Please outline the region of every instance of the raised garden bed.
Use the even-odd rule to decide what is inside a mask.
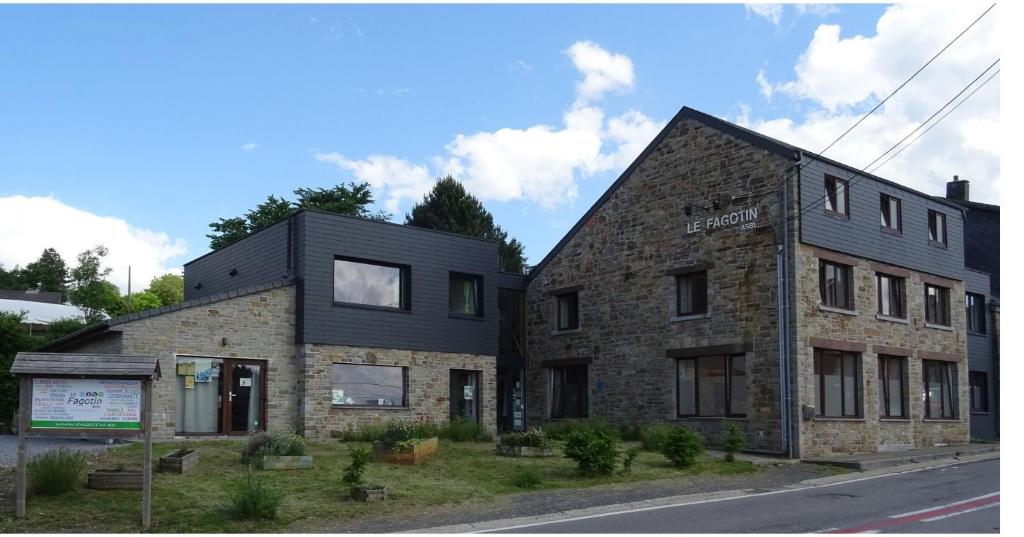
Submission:
[[[191,470],[197,466],[199,461],[199,451],[194,449],[183,448],[168,453],[159,459],[159,471],[182,474]]]
[[[377,485],[361,485],[353,488],[352,493],[353,500],[367,502],[375,502],[382,501],[387,497],[388,491],[387,486]]]
[[[143,471],[140,469],[97,469],[89,472],[87,483],[88,488],[104,490],[113,489],[128,489],[141,490],[143,486]]]
[[[498,444],[495,451],[497,455],[511,457],[550,457],[555,455],[554,449],[550,447],[511,446]]]
[[[373,459],[374,462],[380,462],[411,465],[416,464],[436,454],[438,449],[438,437],[433,437],[416,441],[413,445],[396,449],[388,446],[382,442],[374,442]]]
[[[301,456],[264,456],[260,458],[260,468],[266,470],[312,469],[313,465],[313,457],[310,455],[303,455]]]

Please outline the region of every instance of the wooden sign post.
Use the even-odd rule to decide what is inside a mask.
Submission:
[[[149,529],[151,518],[152,450],[152,383],[161,375],[156,357],[140,356],[52,353],[18,353],[10,371],[20,377],[20,410],[16,499],[16,516],[23,519],[26,514],[28,438],[103,438],[144,439],[142,518],[143,529]]]

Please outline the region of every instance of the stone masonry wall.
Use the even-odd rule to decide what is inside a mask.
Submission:
[[[950,293],[953,330],[924,327],[924,284],[921,273],[910,271],[906,283],[906,294],[909,322],[903,323],[876,319],[876,269],[883,265],[853,257],[856,315],[822,310],[818,284],[819,253],[812,247],[800,243],[797,247],[796,287],[798,296],[796,306],[798,335],[795,346],[799,404],[815,406],[814,363],[814,346],[810,340],[814,337],[865,344],[866,349],[861,355],[862,401],[863,419],[839,419],[815,418],[808,420],[798,417],[800,457],[827,456],[834,453],[870,452],[932,446],[937,443],[964,443],[969,441],[965,319],[963,282],[956,282]],[[941,352],[957,355],[958,407],[955,420],[925,420],[922,366],[919,351]],[[910,420],[879,419],[877,353],[875,345],[911,350],[912,354],[907,359],[908,380],[904,387],[909,399]]]
[[[527,293],[528,358],[527,365],[528,418],[531,425],[549,420],[549,360],[588,359],[589,416],[627,423],[670,421],[684,424],[703,433],[713,444],[718,442],[725,418],[677,419],[676,360],[666,357],[666,350],[745,343],[752,349],[746,353],[748,417],[734,421],[746,427],[750,448],[779,450],[780,440],[776,251],[772,226],[744,229],[738,224],[688,233],[688,225],[757,206],[760,224],[778,220],[779,197],[775,193],[758,200],[778,184],[788,161],[691,119],[676,126],[531,281]],[[666,271],[708,262],[708,316],[675,321],[675,277]],[[556,334],[556,300],[549,291],[579,285],[580,330]],[[692,207],[692,216],[685,215],[687,205]]]
[[[332,432],[358,428],[363,425],[393,420],[447,422],[450,415],[449,386],[451,369],[480,371],[480,423],[494,434],[496,425],[496,358],[492,356],[391,349],[305,344],[300,347],[300,358],[305,363],[303,409],[305,434],[309,437],[329,438]],[[331,366],[336,363],[345,363],[402,366],[407,368],[407,407],[348,407],[332,405]]]

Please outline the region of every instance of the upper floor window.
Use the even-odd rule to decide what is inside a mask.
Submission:
[[[985,299],[983,295],[974,293],[966,293],[965,304],[966,302],[967,324],[968,331],[980,334],[986,333],[985,312]]]
[[[679,417],[704,416],[745,416],[747,411],[747,387],[745,354],[709,356],[677,360],[677,413]]]
[[[986,412],[989,410],[988,399],[988,393],[987,374],[984,372],[969,372],[970,411],[975,412]]]
[[[830,261],[820,260],[819,281],[822,304],[831,307],[848,310],[853,310],[853,296],[854,298],[852,275],[852,267]]]
[[[341,363],[332,364],[331,375],[332,405],[379,406],[406,406],[406,373],[404,367]]]
[[[934,210],[928,210],[929,237],[930,241],[944,245],[947,245],[947,236],[946,215]]]
[[[901,200],[885,194],[881,194],[880,209],[881,226],[899,232],[902,230],[901,213]]]
[[[409,309],[409,267],[395,264],[340,258],[336,258],[334,266],[334,302],[398,309]]]
[[[925,317],[926,323],[943,326],[951,326],[950,311],[949,288],[942,287],[925,283]]]
[[[845,216],[849,215],[849,182],[832,176],[826,175],[825,178],[826,202],[826,209],[831,212]]]
[[[676,275],[676,315],[681,316],[705,314],[708,310],[707,299],[707,271]]]
[[[878,314],[889,317],[904,319],[906,318],[905,283],[905,279],[881,273],[877,273],[876,277],[877,281],[878,303]]]
[[[570,292],[568,293],[560,294],[556,296],[557,304],[557,330],[562,331],[579,329],[579,309],[578,292]]]
[[[925,397],[925,418],[932,419],[956,419],[956,408],[954,394],[957,385],[956,378],[956,363],[942,361],[922,360]]]
[[[483,276],[451,272],[449,280],[449,313],[461,316],[483,317]]]
[[[817,416],[834,417],[857,418],[862,416],[860,401],[860,362],[861,358],[859,354],[832,350],[814,349],[814,373],[816,408]]]

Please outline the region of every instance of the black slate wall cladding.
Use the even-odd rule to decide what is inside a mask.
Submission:
[[[184,300],[189,300],[258,284],[276,281],[288,276],[287,259],[287,245],[288,221],[284,220],[240,241],[196,259],[184,265]],[[229,275],[234,268],[238,272],[233,276]],[[202,284],[199,289],[194,288],[198,284]]]
[[[979,438],[996,438],[995,414],[996,396],[995,383],[996,379],[993,358],[992,317],[988,312],[988,307],[991,301],[989,275],[985,273],[968,269],[965,273],[965,291],[985,295],[986,307],[986,333],[982,335],[968,333],[967,339],[968,361],[968,371],[986,372],[988,384],[988,413],[971,413],[971,436]]]
[[[938,202],[927,196],[915,193],[866,177],[858,177],[844,169],[814,159],[801,171],[800,186],[801,211],[815,205],[801,215],[801,242],[825,248],[958,280],[964,280],[964,267],[963,217],[960,209]],[[850,181],[850,219],[842,219],[826,214],[825,203],[819,201],[824,194],[824,174],[832,175]],[[880,193],[885,193],[902,200],[902,235],[893,235],[880,230]],[[944,248],[929,244],[927,215],[930,208],[947,214],[948,247]]]

